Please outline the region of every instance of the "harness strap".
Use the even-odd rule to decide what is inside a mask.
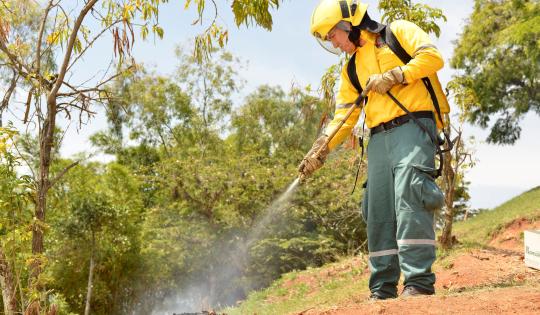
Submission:
[[[436,148],[440,163],[434,178],[441,176],[443,164],[443,153],[452,150],[453,144],[443,127],[443,134],[449,146],[445,149],[441,149],[442,141],[437,137],[429,132],[425,126],[415,117],[389,92],[387,93],[395,103],[413,119],[419,126],[422,129],[428,134]],[[395,55],[406,65],[412,58],[401,45],[398,40],[391,30],[390,26],[388,24],[380,34],[380,35]],[[434,105],[437,116],[441,123],[444,123],[441,112],[438,100],[432,84],[429,78],[425,76],[422,81],[426,87]]]
[[[382,38],[395,55],[406,65],[412,58],[405,50],[401,45],[396,37],[391,30],[390,26],[388,24],[380,34]],[[439,120],[443,123],[442,115],[437,97],[433,87],[429,78],[425,76],[422,80],[428,91],[432,100],[434,106]]]
[[[360,95],[362,94],[363,90],[361,86],[357,75],[355,62],[356,52],[350,57],[347,66],[347,73],[350,81],[352,85],[353,85]],[[354,192],[356,187],[360,169],[362,161],[364,154],[364,134],[365,116],[364,118],[362,129],[362,134],[359,138],[359,145],[361,150],[361,154],[355,178],[353,189],[351,193],[352,195]],[[364,101],[367,102],[367,100]]]
[[[410,121],[411,121],[411,117],[407,114],[397,117],[387,122],[384,122],[370,129],[370,137],[380,132],[386,131],[402,125]],[[434,121],[433,111],[419,111],[415,112],[412,112],[412,115],[417,118],[426,118],[430,119]]]
[[[355,88],[359,94],[362,94],[363,90],[360,84],[359,79],[357,75],[356,68],[355,60],[356,56],[356,51],[350,58],[348,62],[347,68],[347,72],[349,79],[351,83]]]
[[[364,114],[364,118],[362,126],[362,135],[360,135],[358,140],[361,151],[361,155],[359,161],[355,178],[355,180],[352,192],[351,191],[351,195],[354,194],[355,189],[357,185],[357,182],[364,154],[364,148],[365,128],[365,112]],[[364,188],[365,188],[364,184],[363,187]]]
[[[414,122],[426,133],[427,133],[436,149],[436,152],[439,157],[439,162],[440,160],[439,166],[435,174],[433,174],[435,179],[441,176],[442,172],[443,164],[443,151],[440,147],[439,142],[436,136],[431,133],[423,123],[411,112],[388,91],[387,94]]]

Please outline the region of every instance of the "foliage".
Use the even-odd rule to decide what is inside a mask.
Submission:
[[[242,105],[233,110],[231,97],[240,84],[236,76],[236,58],[223,52],[220,57],[199,66],[192,57],[179,53],[180,64],[177,76],[170,78],[156,76],[142,71],[135,76],[123,78],[113,85],[125,101],[109,109],[110,130],[93,138],[96,143],[117,156],[118,162],[129,168],[140,180],[146,212],[142,232],[142,254],[148,273],[139,280],[154,289],[141,292],[139,297],[144,305],[165,299],[174,292],[182,292],[187,296],[198,290],[205,292],[211,305],[232,304],[252,289],[264,287],[285,271],[324,264],[337,256],[357,252],[366,235],[357,210],[358,199],[349,197],[351,170],[347,151],[339,151],[328,163],[329,170],[303,188],[285,212],[275,213],[265,221],[269,205],[297,175],[295,165],[316,137],[323,106],[318,99],[295,87],[289,94],[276,87],[261,86],[246,98]],[[128,147],[122,139],[124,130],[136,130],[130,134],[132,144]],[[232,261],[223,267],[222,260]],[[280,255],[275,254],[275,248],[280,248]]]
[[[468,24],[457,43],[451,63],[453,67],[462,71],[453,80],[449,86],[456,95],[456,101],[462,108],[467,120],[484,128],[488,127],[492,119],[497,118],[486,141],[501,144],[513,144],[520,136],[521,128],[519,124],[524,115],[531,110],[540,114],[539,92],[540,48],[539,44],[540,36],[540,5],[538,1],[516,0],[497,1],[493,0],[477,0]]]
[[[339,62],[330,66],[323,75],[321,79],[321,84],[318,92],[322,95],[322,98],[326,105],[327,111],[329,113],[333,111],[335,107],[335,97],[336,85],[339,81],[341,70],[346,61],[347,56],[341,57]]]
[[[22,292],[21,308],[39,298],[42,305],[56,304],[62,312],[82,313],[92,257],[95,263],[91,311],[96,314],[150,314],[169,298],[176,299],[179,291],[187,296],[194,286],[199,286],[208,302],[214,305],[234,303],[253,289],[265,287],[284,272],[319,266],[336,260],[340,256],[361,252],[365,243],[365,228],[358,211],[359,196],[350,193],[358,158],[347,149],[339,149],[329,157],[326,167],[302,185],[286,206],[274,212],[270,205],[297,176],[296,165],[316,137],[329,109],[307,89],[296,87],[287,92],[277,87],[261,86],[237,105],[234,101],[243,83],[237,72],[242,63],[233,56],[212,46],[216,38],[220,46],[226,43],[228,33],[213,22],[198,44],[216,57],[211,59],[198,58],[178,50],[179,65],[174,76],[159,76],[135,65],[129,57],[136,37],[163,36],[158,17],[161,0],[102,1],[96,6],[93,0],[82,3],[23,1],[34,5],[35,18],[25,20],[23,7],[6,13],[2,26],[2,71],[14,71],[25,82],[19,86],[27,97],[27,119],[36,121],[42,133],[37,137],[21,137],[16,152],[7,150],[11,161],[3,160],[0,199],[8,210],[0,216],[2,239],[21,280],[27,283],[32,274],[27,264],[40,263],[39,288]],[[58,154],[62,136],[54,122],[58,112],[70,117],[92,116],[95,104],[106,105],[109,129],[94,136],[92,140],[104,152],[114,155],[115,161],[103,164],[84,160],[62,159]],[[116,67],[111,67],[102,81],[80,84],[70,78],[98,38],[109,31],[112,37],[110,45]],[[270,10],[279,8],[279,0],[232,1],[232,9],[238,25],[260,25],[270,30],[272,23]],[[32,251],[30,235],[34,229],[47,233],[41,250]],[[185,7],[196,6],[200,23],[205,9],[205,0],[187,1]],[[23,160],[37,176],[23,176],[16,172]],[[352,292],[359,284],[350,285],[352,276],[332,285],[345,284]],[[14,1],[2,1],[2,10],[16,8]],[[41,202],[44,211],[31,213],[37,202]],[[93,29],[91,17],[101,28]]]
[[[267,30],[271,30],[273,22],[270,9],[278,9],[281,0],[233,0],[231,6],[237,28],[244,24],[247,27],[254,25],[260,26]],[[217,48],[223,48],[228,40],[228,32],[227,28],[222,26],[217,23],[219,17],[217,4],[212,0],[214,8],[214,16],[208,27],[200,34],[195,37],[195,42],[193,56],[198,63],[202,63],[204,61],[208,61],[211,54]],[[197,5],[198,18],[192,24],[202,23],[207,1],[203,0],[185,0],[185,8],[187,9],[191,6],[192,2]]]
[[[86,296],[89,263],[91,254],[95,257],[96,262],[92,300],[92,313],[103,314],[112,314],[127,313],[134,304],[134,295],[139,288],[131,282],[142,273],[144,261],[140,253],[140,228],[143,213],[142,200],[139,189],[140,185],[130,174],[125,167],[112,163],[106,166],[95,164],[82,165],[72,171],[57,187],[54,192],[51,226],[52,232],[48,255],[52,264],[48,271],[52,280],[50,286],[63,295],[73,311],[83,313],[85,300],[80,297]]]
[[[30,248],[31,240],[31,236],[30,227],[33,219],[32,214],[32,210],[35,200],[35,186],[30,176],[19,174],[18,169],[22,164],[22,160],[16,154],[15,146],[19,140],[17,131],[9,127],[7,128],[0,128],[0,207],[3,211],[0,211],[0,255],[4,257],[9,268],[12,272],[12,281],[13,289],[18,287],[22,290],[27,288],[21,284],[26,285],[26,281],[28,276],[26,266],[31,256]],[[6,274],[6,270],[2,270],[2,276],[5,280]],[[24,304],[17,298],[18,301],[17,306]]]
[[[231,97],[242,88],[243,83],[238,76],[238,70],[243,67],[239,59],[232,56],[229,52],[223,51],[219,52],[212,60],[207,60],[197,63],[195,58],[183,52],[180,46],[176,52],[180,63],[177,70],[176,77],[178,84],[190,98],[192,105],[200,114],[199,118],[202,119],[202,132],[204,133],[212,129],[218,127],[217,131],[223,131],[220,125],[228,118],[232,108],[232,102]]]
[[[446,22],[446,18],[441,9],[433,8],[425,4],[413,4],[411,0],[381,0],[379,3],[378,8],[383,11],[382,19],[383,23],[388,24],[396,20],[403,19],[415,23],[422,29],[428,33],[434,33],[438,38],[440,35],[440,28],[435,21],[440,19]]]
[[[269,11],[270,8],[274,9],[278,9],[280,0],[260,0],[250,1],[234,0],[231,6],[235,17],[235,21],[238,27],[242,24],[249,26],[253,24],[259,25],[268,30],[272,30],[272,17]]]

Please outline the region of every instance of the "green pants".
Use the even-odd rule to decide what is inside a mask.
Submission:
[[[384,297],[396,297],[400,271],[404,273],[404,286],[413,285],[434,293],[435,274],[430,270],[435,258],[434,211],[444,204],[444,196],[433,180],[435,148],[429,136],[413,120],[401,126],[372,135],[368,147],[368,180],[362,203],[362,215],[367,224],[369,259],[371,274],[369,285],[371,292]],[[435,121],[428,119],[419,119],[431,132],[436,133]]]

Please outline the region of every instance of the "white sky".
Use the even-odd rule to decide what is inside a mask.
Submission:
[[[250,65],[239,73],[247,82],[241,96],[245,96],[254,91],[255,87],[262,84],[279,85],[288,90],[293,82],[302,85],[311,84],[313,88],[318,88],[320,79],[326,68],[337,61],[337,57],[323,50],[309,34],[309,23],[312,10],[320,0],[297,1],[286,0],[273,15],[274,25],[271,33],[255,27],[237,29],[233,20],[227,3],[219,0],[221,22],[228,26],[230,37],[227,49]],[[487,132],[478,128],[468,126],[465,131],[466,136],[474,136],[478,141],[476,151],[477,166],[468,172],[467,178],[471,183],[471,204],[473,208],[484,207],[491,208],[528,189],[540,185],[540,136],[540,117],[530,113],[523,122],[521,139],[513,146],[494,146],[478,142],[486,138]],[[188,12],[183,10],[184,1],[174,0],[163,6],[160,15],[160,22],[165,30],[165,36],[163,40],[136,41],[134,55],[137,60],[154,67],[157,72],[163,74],[172,74],[177,64],[174,49],[178,44],[189,45],[188,40],[198,33],[202,28],[190,25],[195,17],[192,11]],[[456,40],[467,18],[472,11],[473,1],[460,0],[444,1],[412,1],[426,4],[443,9],[448,19],[447,23],[440,23],[442,33],[440,39],[432,38],[447,61],[451,58],[453,48],[452,41]],[[80,131],[71,126],[64,141],[62,155],[67,156],[83,151],[93,151],[87,139],[90,135],[106,126],[104,114],[102,112]],[[74,77],[84,79],[92,76],[99,69],[105,68],[112,54],[111,43],[106,41],[98,44],[83,61]],[[447,64],[439,74],[444,87],[454,72]],[[369,11],[371,17],[378,20],[381,16],[377,9],[377,1],[364,1],[369,4]],[[61,120],[60,124],[65,127],[67,122]]]

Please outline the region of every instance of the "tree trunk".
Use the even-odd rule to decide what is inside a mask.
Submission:
[[[12,95],[17,85],[18,78],[19,78],[18,74],[14,69],[13,71],[13,77],[10,83],[10,85],[8,89],[5,93],[1,103],[0,106],[0,127],[4,126],[3,125],[3,114],[6,109],[7,109]]]
[[[49,94],[47,101],[47,112],[43,127],[40,131],[39,135],[40,143],[40,163],[37,187],[37,197],[35,211],[35,220],[32,226],[32,249],[33,259],[30,265],[29,287],[31,291],[38,292],[43,291],[43,287],[39,280],[39,276],[43,270],[44,236],[44,230],[47,199],[47,194],[50,187],[49,173],[50,169],[52,150],[54,139],[54,132],[56,121],[57,102],[55,96]],[[39,315],[39,307],[34,307],[39,305],[39,299],[34,299],[30,301],[30,305],[26,311],[27,315]]]
[[[2,291],[2,299],[4,307],[4,313],[7,315],[13,315],[17,313],[17,300],[14,279],[12,269],[3,252],[3,249],[0,245],[0,284]]]
[[[57,105],[56,98],[49,95],[47,102],[47,115],[42,130],[40,130],[40,164],[37,189],[37,199],[35,211],[35,221],[32,227],[32,251],[34,259],[30,267],[30,278],[31,288],[39,288],[37,280],[42,270],[42,266],[41,255],[44,251],[44,235],[43,226],[45,223],[45,218],[47,197],[47,193],[49,189],[49,175],[51,160],[53,141],[54,143],[54,134]]]
[[[443,228],[440,240],[441,246],[446,249],[451,248],[452,246],[452,225],[454,218],[454,192],[455,174],[452,167],[452,163],[453,156],[449,153],[445,153],[444,156],[443,174],[445,183],[445,204],[446,210],[445,212]]]
[[[30,275],[31,289],[39,289],[38,277],[42,270],[42,262],[41,255],[44,251],[43,243],[44,239],[43,225],[45,222],[45,218],[47,195],[50,185],[49,175],[51,160],[51,155],[53,144],[57,110],[57,98],[60,88],[64,83],[64,79],[71,59],[78,32],[86,15],[92,8],[98,0],[89,0],[85,5],[74,22],[65,50],[65,54],[58,73],[58,77],[49,91],[47,97],[47,108],[46,115],[43,126],[39,133],[40,147],[40,165],[37,188],[37,199],[35,211],[35,222],[32,228],[32,251],[34,255],[34,259],[30,266]]]
[[[95,240],[93,232],[92,234],[92,238],[91,253],[89,271],[88,282],[87,293],[85,309],[84,315],[89,315],[90,313],[91,303],[91,299],[93,287],[93,283],[94,261],[94,254]]]
[[[445,216],[444,224],[440,240],[441,246],[445,249],[451,248],[453,244],[452,233],[452,228],[454,216],[454,208],[447,205]]]
[[[444,153],[443,176],[445,191],[445,203],[446,209],[442,233],[440,239],[441,248],[447,249],[452,247],[454,243],[454,239],[452,235],[452,229],[455,213],[454,204],[455,186],[458,169],[460,165],[461,156],[462,152],[460,146],[461,132],[459,132],[454,145],[454,151]],[[452,166],[454,161],[455,168]],[[449,130],[448,131],[450,136]]]

